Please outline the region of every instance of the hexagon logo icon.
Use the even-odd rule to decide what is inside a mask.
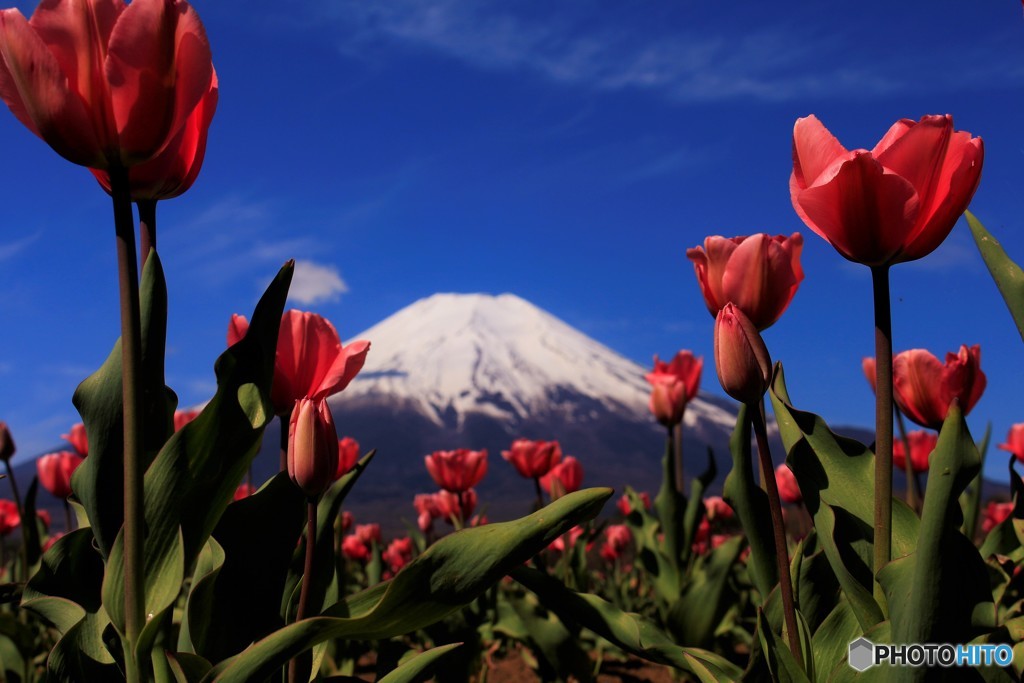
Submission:
[[[874,665],[874,643],[862,637],[850,643],[848,655],[848,662],[851,667],[858,672],[862,672]]]

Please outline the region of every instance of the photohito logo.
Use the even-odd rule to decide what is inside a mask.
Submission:
[[[1013,660],[1013,651],[1010,645],[1002,644],[904,644],[875,644],[862,636],[849,644],[848,661],[851,668],[860,672],[878,664],[905,667],[938,666],[942,667],[967,666],[1009,666]]]

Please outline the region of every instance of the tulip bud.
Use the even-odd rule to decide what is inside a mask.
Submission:
[[[16,449],[14,440],[7,426],[6,422],[0,421],[0,461],[8,462],[14,454]]]
[[[729,396],[745,404],[755,403],[761,399],[770,384],[771,370],[771,360],[767,349],[759,333],[742,311],[728,302],[717,315],[714,333],[714,348],[717,373],[722,387]]]
[[[314,498],[323,492],[333,481],[337,469],[338,453],[338,439],[332,415],[325,400],[300,399],[295,405],[290,422],[287,462],[288,472],[294,483],[310,498]]]

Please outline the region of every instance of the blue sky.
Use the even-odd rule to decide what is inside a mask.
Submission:
[[[860,357],[873,354],[869,270],[846,262],[801,224],[790,205],[791,131],[796,118],[814,113],[850,148],[871,147],[896,119],[951,112],[957,128],[985,138],[986,166],[972,208],[1018,260],[1024,261],[1024,131],[1024,18],[1017,1],[715,3],[675,0],[625,1],[311,0],[302,3],[196,0],[211,41],[221,89],[204,169],[192,191],[159,207],[160,242],[170,293],[168,380],[185,405],[207,399],[214,387],[212,369],[231,312],[248,312],[283,260],[299,258],[303,275],[294,305],[325,314],[346,338],[423,296],[439,291],[517,293],[641,364],[686,347],[706,356],[705,390],[721,394],[712,368],[712,325],[684,252],[710,234],[804,233],[806,278],[786,315],[764,335],[774,357],[784,362],[794,402],[837,424],[873,424],[872,396],[860,371]],[[60,159],[9,115],[0,118],[0,182],[6,227],[0,234],[0,313],[8,331],[0,339],[0,419],[7,419],[24,455],[52,447],[77,417],[69,399],[76,384],[104,360],[118,331],[114,243],[108,199],[86,171]],[[1024,421],[1024,348],[962,221],[944,245],[928,258],[892,271],[895,348],[925,347],[940,355],[979,342],[990,386],[969,421],[977,433],[991,419],[998,442],[1013,422]],[[27,15],[36,3],[17,3]]]

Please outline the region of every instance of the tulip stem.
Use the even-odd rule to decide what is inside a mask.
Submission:
[[[25,510],[22,504],[22,500],[16,483],[14,471],[9,458],[4,461],[6,468],[7,474],[11,487],[12,495],[22,521],[22,528],[20,550],[20,556],[22,567],[22,571],[20,575],[21,580],[26,581],[28,577],[27,542],[27,535],[25,532],[25,526],[27,522],[25,519]],[[34,519],[30,523],[37,523]]]
[[[674,484],[677,492],[682,495],[685,495],[685,483],[683,467],[682,425],[683,421],[682,416],[678,427],[669,426],[669,438],[673,441],[673,445],[675,450],[675,480]]]
[[[157,201],[153,199],[140,200],[136,203],[138,208],[139,218],[140,246],[140,257],[141,269],[145,268],[146,263],[150,250],[156,250],[157,246],[156,217],[156,207]]]
[[[534,477],[535,489],[537,498],[535,511],[540,509],[544,507],[544,501],[542,489],[539,477]]]
[[[896,421],[905,455],[904,462],[904,469],[907,482],[906,496],[908,505],[916,512],[920,512],[918,501],[918,488],[916,485],[916,476],[911,456],[911,445],[907,433],[902,413],[897,406],[894,409]]]
[[[299,602],[296,615],[296,622],[300,621],[306,617],[309,606],[309,593],[312,580],[316,539],[317,511],[317,500],[309,499],[307,505],[307,525],[304,568],[302,578]],[[308,658],[308,652],[297,656],[290,661],[288,676],[289,683],[297,683],[308,678],[308,671],[302,676],[299,671],[300,660]],[[306,662],[301,662],[306,669]]]
[[[124,471],[124,586],[126,642],[128,649],[125,654],[128,682],[133,683],[141,678],[140,665],[136,658],[135,647],[145,620],[144,606],[143,523],[144,519],[143,478],[140,460],[141,426],[141,332],[139,287],[135,245],[135,230],[127,169],[115,163],[109,170],[116,236],[120,300],[121,328]]]
[[[875,327],[876,385],[876,443],[873,560],[874,576],[891,560],[893,411],[892,342],[889,273],[889,266],[876,266],[871,268],[872,276]],[[884,604],[884,594],[876,580],[874,593],[879,602]],[[910,454],[908,449],[906,456],[909,463]]]
[[[769,501],[769,506],[772,522],[780,589],[784,618],[790,650],[796,662],[802,667],[803,661],[800,644],[785,528],[777,482],[774,476],[767,476],[774,473],[767,436],[766,426],[762,403],[758,401],[762,405],[748,404],[748,410],[754,431],[757,444],[760,464]]]

